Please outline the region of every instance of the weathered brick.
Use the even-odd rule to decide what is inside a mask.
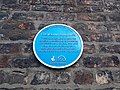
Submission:
[[[3,57],[1,54],[0,59],[0,68],[3,68],[10,67],[9,62],[10,56],[3,55]]]
[[[71,76],[69,72],[56,72],[54,75],[53,81],[54,79],[56,83],[61,84],[66,84],[70,82],[70,76]]]
[[[7,35],[5,32],[5,38],[6,36],[5,40],[8,40],[8,39],[14,41],[21,40],[33,40],[35,35],[37,34],[35,33],[30,33],[30,31],[27,32],[23,31],[15,30],[17,31],[13,31],[15,32],[11,34],[11,37],[9,32]],[[7,38],[7,39],[6,39],[6,38]]]
[[[116,45],[112,44],[113,45],[101,45],[99,46],[100,50],[100,52],[107,53],[116,53],[120,54],[120,45]]]
[[[117,42],[120,42],[120,34],[114,34],[114,38],[115,38]]]
[[[101,7],[96,6],[92,6],[91,8],[91,12],[95,13],[98,12],[103,12],[104,10],[104,9],[101,5]]]
[[[111,0],[105,0],[105,8],[104,6],[105,11],[109,12],[118,11],[120,10],[120,1],[118,0],[113,0],[115,1]]]
[[[0,90],[37,90],[35,89],[29,88],[19,87],[7,88],[8,87],[4,88],[0,88]],[[44,89],[40,89],[38,90],[42,90]]]
[[[35,28],[33,22],[22,22],[24,23],[20,23],[18,27],[19,29],[24,30],[35,30]]]
[[[3,22],[2,29],[7,30],[19,29],[22,30],[35,30],[35,27],[33,22],[26,22],[28,21],[24,22],[16,22],[18,23],[14,22],[12,24],[12,21],[4,23]]]
[[[63,21],[73,21],[75,18],[75,14],[69,13],[47,13],[46,18],[46,20],[54,21],[55,20],[60,21],[58,20]]]
[[[47,5],[33,5],[32,8],[33,11],[48,11],[52,12],[53,11],[58,12],[62,12],[62,6],[57,6],[53,5],[55,6]]]
[[[120,88],[118,88],[110,87],[110,88],[98,89],[94,89],[97,90],[120,90]]]
[[[96,52],[96,49],[94,44],[89,44],[91,45],[87,44],[84,44],[84,53],[86,53],[91,54]]]
[[[31,43],[25,43],[22,48],[24,53],[32,53],[33,51],[33,44]]]
[[[83,32],[94,31],[107,31],[107,29],[106,25],[102,24],[90,23],[85,22],[83,23],[76,23],[71,26],[77,30],[77,31],[81,30],[81,32],[82,32],[85,33]]]
[[[16,83],[21,84],[25,84],[26,83],[25,79],[26,75],[23,71],[23,73],[18,73],[10,72],[0,71],[0,78],[1,76],[0,80],[0,84],[6,83],[11,84],[18,84]]]
[[[35,67],[40,67],[41,65],[41,64],[34,56],[31,56],[27,57],[21,57],[15,58],[15,59],[10,61],[11,67],[22,68]]]
[[[93,25],[95,26],[97,31],[107,31],[108,30],[108,26],[107,28],[106,24],[97,24]]]
[[[7,0],[3,0],[3,4],[16,4],[17,2],[17,0],[10,0],[12,1]]]
[[[108,55],[108,57],[100,56],[96,57],[98,56],[94,57],[85,57],[83,60],[83,64],[84,66],[89,68],[100,67],[119,67],[120,65],[120,61],[118,57],[117,56],[113,56],[109,57]]]
[[[96,22],[106,21],[106,17],[104,15],[100,14],[77,14],[77,16],[78,20],[89,21],[96,21],[94,22],[98,21]]]
[[[9,13],[5,12],[0,12],[0,20],[4,20],[8,19],[9,15]]]
[[[5,23],[7,24],[3,24],[2,29],[7,30],[13,30],[18,28],[18,26],[14,23],[9,24]]]
[[[46,71],[39,71],[41,72],[37,72],[34,76],[33,80],[31,82],[32,85],[45,84],[49,84],[50,82],[50,73]]]
[[[120,13],[114,13],[116,14],[112,14],[108,15],[110,20],[113,21],[120,21]]]
[[[3,5],[1,6],[1,10],[16,10],[14,11],[23,10],[28,11],[30,8],[30,6],[25,4],[24,5],[22,4],[6,4],[8,5]]]
[[[120,70],[117,70],[112,72],[113,74],[114,82],[116,83],[120,83]]]
[[[0,88],[0,90],[24,90],[26,89],[21,87],[19,88]]]
[[[42,4],[45,5],[43,4],[47,5],[46,4],[50,5],[48,4],[53,5],[75,5],[75,0],[32,0],[31,4],[34,4],[32,5],[37,4]]]
[[[13,14],[12,17],[13,20],[44,20],[44,14],[42,13],[33,13],[35,12],[23,13],[17,12]]]
[[[81,31],[83,34],[87,29],[88,31],[88,27],[87,23],[76,23],[71,26],[78,31]]]
[[[84,13],[90,13],[91,11],[90,7],[86,7],[86,6],[81,7],[73,6],[66,5],[63,7],[63,11],[67,13],[81,13],[79,12]]]
[[[74,6],[64,5],[63,7],[63,11],[66,12],[74,13],[72,12],[77,13],[92,13],[99,12],[103,12],[104,10],[102,6],[101,7],[95,6]]]
[[[12,43],[8,44],[0,44],[0,54],[14,54],[19,53],[20,49],[21,48],[19,48],[21,44],[17,44]]]
[[[99,84],[106,84],[112,82],[113,80],[112,72],[107,70],[101,71],[99,70],[96,75],[96,82]]]
[[[82,34],[82,37],[84,41],[88,41],[88,42],[92,41],[101,42],[109,42],[113,41],[113,35],[109,33],[85,33],[87,34]]]
[[[19,4],[30,4],[31,2],[31,0],[18,0]]]
[[[77,5],[90,5],[99,6],[103,5],[103,4],[102,0],[77,0]]]
[[[77,71],[73,74],[75,74],[74,78],[75,76],[74,83],[77,84],[81,84],[79,85],[86,84],[92,84],[94,80],[93,78],[93,74],[88,71]]]
[[[111,24],[106,24],[106,26],[109,32],[110,31],[119,31],[118,27],[118,23],[115,23]]]

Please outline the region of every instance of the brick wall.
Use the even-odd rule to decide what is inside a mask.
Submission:
[[[120,0],[0,0],[0,90],[120,90]],[[70,67],[65,69],[59,70],[51,69],[46,67],[39,62],[35,57],[32,50],[32,42],[34,37],[39,30],[45,26],[54,23],[63,23],[71,26],[77,30],[81,35],[84,41],[84,51],[82,56],[77,63]]]

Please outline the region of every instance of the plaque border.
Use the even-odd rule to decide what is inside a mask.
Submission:
[[[42,64],[51,68],[59,69],[66,68],[73,65],[74,64],[78,61],[81,56],[83,52],[83,40],[79,33],[73,28],[70,26],[63,24],[52,24],[48,25],[41,29],[40,30],[36,35],[33,41],[33,51],[36,57]],[[35,42],[38,35],[45,29],[49,27],[54,26],[55,25],[61,25],[67,27],[71,29],[77,34],[81,41],[82,47],[81,46],[81,51],[77,58],[75,59],[77,60],[75,60],[71,63],[67,65],[63,66],[58,66],[60,67],[50,65],[45,63],[40,59],[36,53],[35,48]]]

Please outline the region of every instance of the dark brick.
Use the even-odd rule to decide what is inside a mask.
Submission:
[[[82,37],[84,41],[89,41],[87,42],[91,41],[102,42],[109,42],[113,41],[113,35],[112,35],[109,33],[90,33],[86,34],[88,33],[84,34],[83,33]]]
[[[26,13],[21,13],[17,12],[13,14],[12,17],[13,20],[44,20],[44,14],[40,13],[32,13],[34,12]]]
[[[11,34],[11,37],[10,34],[11,33],[5,34],[5,38],[6,37],[13,41],[22,40],[33,40],[35,35],[37,34],[35,33],[30,33],[30,31],[27,32],[23,31],[15,30],[17,31],[13,31],[15,32]]]
[[[66,84],[70,82],[70,76],[71,76],[69,72],[58,72],[54,74],[55,76],[56,77],[52,79],[55,80],[56,83],[61,84]]]
[[[75,14],[69,13],[47,13],[46,18],[46,20],[55,21],[53,20],[60,21],[58,20],[63,21],[73,21],[75,18]]]
[[[119,31],[118,27],[118,23],[115,23],[111,24],[107,24],[106,26],[108,30],[109,31]]]
[[[24,72],[23,74],[19,73],[9,72],[0,71],[0,78],[1,76],[0,80],[0,84],[6,83],[11,84],[17,84],[15,83],[21,84],[25,84],[26,83],[25,79],[26,75]]]
[[[107,31],[108,29],[106,25],[107,24],[98,24],[96,25],[95,23],[96,30],[99,31]]]
[[[8,19],[9,15],[9,13],[5,12],[0,12],[0,20],[4,20]]]
[[[2,55],[4,56],[0,56],[0,68],[5,68],[10,66],[9,63],[10,56],[8,56]]]
[[[0,36],[0,40],[4,40],[5,39],[5,35],[1,33]]]
[[[91,31],[91,32],[96,31],[94,32],[99,31],[107,31],[107,28],[105,24],[101,24],[97,23],[99,24],[93,23],[77,23],[73,24],[73,27],[77,30],[81,30],[81,32],[84,32],[83,33]],[[84,31],[82,31],[82,30],[83,30]]]
[[[75,76],[74,83],[77,84],[81,84],[79,85],[84,84],[92,84],[94,80],[93,77],[92,73],[91,73],[87,71],[86,72],[84,71],[77,71],[73,74],[75,74],[74,78]]]
[[[116,53],[120,54],[120,45],[116,45],[112,44],[114,45],[101,45],[99,46],[100,50],[100,52],[109,53]]]
[[[84,44],[84,53],[88,53],[91,54],[96,52],[96,49],[94,44],[88,45],[90,44]]]
[[[94,89],[97,90],[120,90],[120,88],[118,88],[110,87],[110,88],[98,89]]]
[[[35,5],[38,4],[42,4],[45,5],[43,4],[47,5],[46,4],[50,5],[48,4],[53,5],[75,5],[75,0],[32,0],[32,3],[30,3],[34,5],[35,3]]]
[[[0,90],[37,90],[35,89],[29,88],[17,87],[9,88],[5,87],[7,88],[0,88]],[[41,88],[40,90],[42,90]]]
[[[9,0],[11,1],[7,0],[3,0],[3,4],[16,4],[17,2],[17,0]]]
[[[30,56],[28,57],[24,57],[16,58],[9,63],[11,63],[11,67],[23,68],[34,67],[40,67],[41,65],[41,64],[34,56]]]
[[[31,82],[32,85],[45,84],[49,84],[50,82],[50,73],[45,71],[39,71],[41,72],[37,72],[34,76],[33,80]]]
[[[72,12],[77,13],[90,13],[99,12],[103,12],[103,7],[93,6],[69,6],[65,5],[63,8],[64,13],[65,12],[69,12],[74,13]]]
[[[71,26],[78,31],[79,31],[80,29],[83,34],[87,29],[88,31],[88,25],[85,23],[76,23]]]
[[[90,5],[99,6],[103,5],[103,4],[102,0],[77,0],[77,5]]]
[[[25,43],[22,48],[24,53],[32,53],[33,51],[33,44],[31,43]]]
[[[103,70],[105,71],[98,71],[96,75],[96,82],[99,84],[106,84],[112,82],[113,80],[112,72],[107,70]]]
[[[19,4],[30,4],[31,0],[18,0],[19,2]]]
[[[7,30],[13,30],[18,28],[18,26],[14,23],[9,23],[11,24],[5,23],[7,24],[3,24],[2,29]]]
[[[101,7],[96,6],[92,6],[91,8],[91,12],[95,13],[98,12],[103,12],[104,10],[104,9],[101,5]]]
[[[20,48],[20,44],[16,44],[12,43],[10,44],[0,44],[0,54],[13,54],[14,52],[14,54],[19,52],[20,50],[19,46]]]
[[[47,5],[33,5],[32,8],[33,11],[50,11],[50,12],[54,11],[58,12],[62,12],[62,6],[57,6],[53,5],[55,6]]]
[[[113,14],[109,15],[110,20],[113,21],[120,21],[120,13],[115,13],[117,14]]]
[[[120,34],[114,34],[114,38],[115,38],[117,42],[120,42]]]
[[[25,89],[21,87],[19,88],[0,88],[0,90],[23,90]]]
[[[25,34],[15,34],[17,35],[13,35],[8,38],[13,41],[20,40],[29,40],[29,36]]]
[[[98,56],[94,57],[85,57],[83,60],[83,64],[84,66],[89,68],[100,67],[116,67],[120,66],[120,61],[117,56],[106,57],[100,56],[102,57],[96,57]]]
[[[18,4],[10,4],[6,5],[2,5],[1,7],[1,10],[10,10],[8,11],[13,10],[18,11],[19,10],[23,10],[28,11],[30,8],[30,6],[25,4],[26,5]]]
[[[104,7],[106,12],[108,12],[119,11],[120,9],[120,1],[118,0],[113,0],[115,1],[109,0],[105,0],[105,7]]]
[[[63,7],[63,11],[67,13],[90,13],[91,12],[91,8],[89,7],[84,6],[80,7],[82,6],[76,7],[78,6],[72,6],[66,5]]]
[[[15,13],[12,15],[12,19],[19,20],[26,20],[27,18],[27,14],[25,13]]]
[[[96,22],[106,21],[106,17],[104,15],[100,14],[78,14],[77,16],[78,20],[89,21],[96,21],[94,22],[98,21]]]

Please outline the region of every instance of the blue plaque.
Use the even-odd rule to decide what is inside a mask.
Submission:
[[[63,24],[52,24],[50,25],[49,25],[40,30],[35,37],[33,43],[33,50],[35,55],[40,62],[45,65],[52,68],[65,68],[74,64],[80,57],[83,51],[83,41],[81,37],[77,31],[71,27]]]

